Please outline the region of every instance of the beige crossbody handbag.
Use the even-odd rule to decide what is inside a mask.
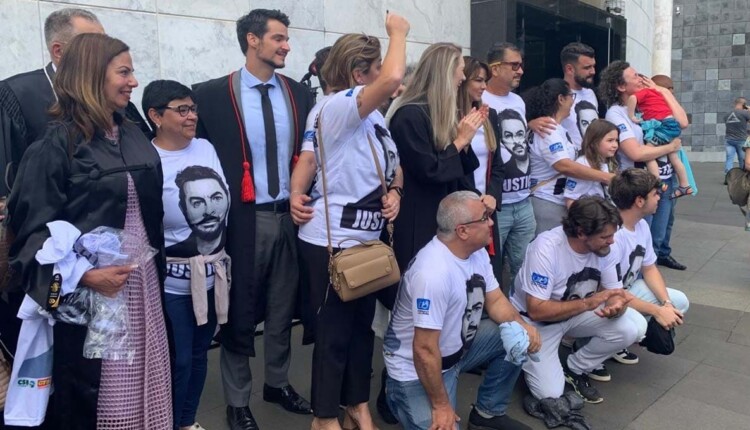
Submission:
[[[354,240],[360,243],[350,248],[342,250],[334,254],[331,240],[330,219],[327,194],[327,186],[325,162],[325,156],[322,132],[322,108],[318,120],[317,140],[320,151],[321,167],[329,257],[329,269],[330,282],[342,301],[346,302],[360,298],[399,282],[400,278],[400,271],[392,248],[393,240],[393,224],[389,221],[387,228],[390,240],[390,246],[379,240],[362,242],[356,239],[345,239],[338,245],[349,240]],[[388,193],[383,172],[377,158],[377,154],[371,139],[368,134],[368,141],[384,193]]]

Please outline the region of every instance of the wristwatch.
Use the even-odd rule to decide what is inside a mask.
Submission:
[[[398,186],[392,186],[388,188],[388,191],[395,190],[401,199],[402,198],[404,193],[403,190],[403,188]]]
[[[674,306],[674,305],[672,301],[668,299],[664,301],[663,301],[661,305],[662,306],[664,306],[668,304],[672,306],[673,308]]]

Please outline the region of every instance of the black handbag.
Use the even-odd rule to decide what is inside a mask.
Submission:
[[[649,352],[664,355],[669,355],[673,353],[675,349],[674,339],[675,333],[674,329],[664,329],[653,316],[648,323],[646,334],[640,345],[646,347]]]

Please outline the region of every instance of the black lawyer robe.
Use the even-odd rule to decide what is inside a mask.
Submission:
[[[403,197],[399,214],[394,223],[394,250],[400,269],[405,272],[411,259],[435,236],[437,229],[436,214],[440,201],[451,192],[462,190],[473,190],[473,185],[467,182],[467,178],[479,165],[479,161],[469,144],[467,151],[458,151],[455,145],[451,143],[443,151],[437,151],[434,144],[433,133],[427,105],[405,105],[398,109],[392,117],[389,125],[389,129],[398,149],[400,161],[404,177]]]
[[[240,108],[238,77],[235,73],[234,94],[230,93],[230,77],[226,76],[194,85],[194,99],[201,109],[197,129],[198,137],[205,138],[214,145],[228,184],[232,202],[228,218],[226,252],[232,257],[232,284],[228,314],[228,322],[221,327],[220,339],[223,346],[235,352],[255,357],[254,342],[255,325],[263,320],[265,313],[265,285],[257,285],[254,270],[255,238],[255,202],[243,203],[241,197],[241,188],[243,153],[242,149],[245,145],[247,157],[251,162],[251,176],[253,163],[249,144],[241,138],[241,128],[245,136],[244,121],[239,123],[232,102],[233,96]],[[297,110],[294,145],[300,145],[304,132],[307,115],[314,104],[308,87],[277,73],[278,78],[287,82],[291,98]],[[282,82],[281,87],[286,92],[286,86]]]
[[[48,112],[56,100],[52,85],[54,83],[55,73],[52,63],[48,63],[44,68],[12,76],[0,82],[0,178],[5,178],[6,170],[10,167],[8,177],[11,183],[17,167],[26,149],[35,141],[42,137],[51,118]],[[147,124],[133,104],[129,103],[127,108],[122,112],[126,118],[134,123],[148,136],[151,132]],[[8,195],[10,190],[6,186],[4,180],[0,180],[0,196]]]
[[[11,266],[21,275],[23,288],[37,303],[46,307],[53,266],[37,264],[35,255],[49,235],[46,223],[56,220],[68,221],[84,233],[102,225],[124,229],[128,195],[127,172],[131,175],[137,192],[144,224],[150,245],[160,251],[155,261],[159,275],[159,287],[162,291],[166,264],[164,253],[162,189],[163,177],[160,159],[156,151],[137,126],[115,114],[116,121],[120,124],[120,142],[115,146],[99,135],[86,144],[80,139],[69,139],[68,126],[52,122],[43,139],[31,144],[20,163],[17,180],[8,203],[10,226],[16,234],[9,256]],[[58,322],[54,327],[53,373],[55,388],[47,415],[47,421],[52,427],[59,426],[66,429],[96,429],[96,411],[101,372],[101,360],[87,359],[81,355],[87,327]]]

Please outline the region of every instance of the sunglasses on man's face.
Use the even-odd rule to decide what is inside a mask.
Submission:
[[[523,68],[524,64],[522,61],[515,62],[511,62],[499,61],[489,65],[490,67],[504,65],[509,65],[512,71],[517,71],[522,68]]]

